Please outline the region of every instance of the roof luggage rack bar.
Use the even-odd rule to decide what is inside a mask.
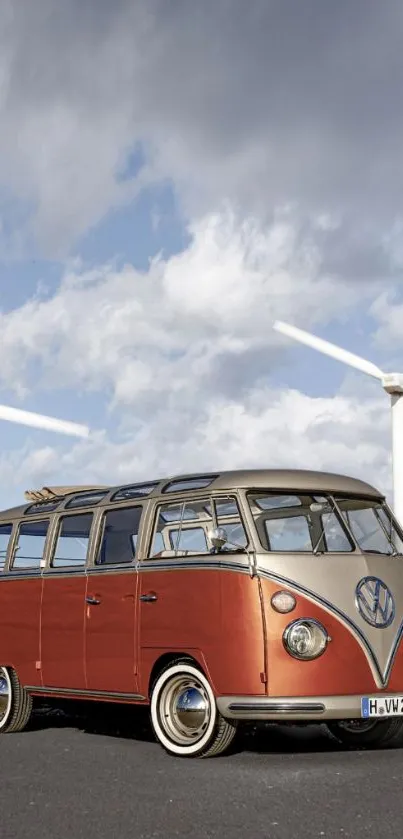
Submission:
[[[24,494],[27,501],[31,501],[39,503],[51,500],[60,499],[68,495],[91,491],[104,490],[109,489],[104,485],[81,485],[79,486],[64,486],[46,487],[46,486],[39,490],[27,490]]]

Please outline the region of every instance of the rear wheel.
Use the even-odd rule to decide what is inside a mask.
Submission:
[[[332,734],[344,745],[353,748],[380,748],[397,744],[403,734],[403,721],[399,719],[373,720],[351,719],[353,720],[343,720],[327,724]]]
[[[12,668],[0,667],[0,734],[22,731],[28,723],[31,716],[32,708],[32,698],[21,685],[16,673]]]
[[[169,664],[158,676],[153,686],[151,701],[151,721],[156,738],[166,751],[173,755],[185,757],[208,757],[220,754],[228,749],[236,734],[236,724],[223,718],[218,711],[212,689],[208,680],[193,662],[183,659],[177,659]]]

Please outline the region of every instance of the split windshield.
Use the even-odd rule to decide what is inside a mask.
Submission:
[[[395,522],[383,501],[356,497],[304,494],[285,494],[261,492],[249,494],[249,503],[262,545],[267,550],[275,552],[308,552],[312,553],[345,552],[353,552],[357,545],[362,551],[389,555],[403,554],[403,543]]]

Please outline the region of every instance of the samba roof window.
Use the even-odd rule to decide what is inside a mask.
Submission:
[[[115,502],[145,497],[151,494],[158,485],[159,482],[155,482],[132,485],[124,487],[115,492],[112,497],[111,500]]]
[[[51,512],[57,509],[60,503],[61,499],[59,497],[56,501],[43,502],[39,502],[35,504],[31,505],[25,510],[24,515],[32,515],[40,513],[40,514],[44,513]]]
[[[202,476],[186,479],[180,479],[172,481],[164,487],[163,492],[165,493],[180,492],[190,490],[197,490],[204,489],[212,484],[217,476]]]
[[[77,508],[91,506],[96,506],[107,494],[109,490],[105,490],[101,491],[82,493],[71,498],[66,504],[66,508]]]

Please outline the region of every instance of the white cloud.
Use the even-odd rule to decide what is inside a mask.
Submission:
[[[115,403],[125,403],[149,410],[150,402],[182,399],[186,403],[228,389],[228,362],[238,365],[239,388],[250,389],[260,377],[267,379],[281,340],[272,330],[272,322],[279,317],[304,323],[325,322],[349,311],[357,300],[363,301],[363,290],[322,276],[319,253],[312,240],[301,232],[291,214],[280,214],[270,227],[264,227],[253,219],[241,222],[229,212],[211,215],[191,225],[191,243],[185,251],[166,260],[155,260],[147,272],[141,273],[128,265],[119,273],[108,265],[83,275],[77,272],[67,274],[54,296],[47,299],[33,298],[20,308],[0,316],[1,384],[21,389],[31,381],[56,388],[62,381],[64,388],[108,390],[113,393]]]
[[[132,425],[132,433],[123,441],[99,439],[78,444],[64,453],[50,447],[0,456],[0,469],[8,487],[7,504],[12,496],[17,502],[17,487],[37,487],[47,483],[103,483],[110,484],[163,477],[182,472],[240,468],[293,468],[322,469],[355,476],[371,482],[388,493],[392,490],[387,445],[388,411],[382,397],[369,399],[363,403],[359,396],[354,399],[338,395],[334,398],[311,398],[299,392],[256,388],[242,402],[217,398],[201,408],[179,405],[156,414],[138,428]]]
[[[367,389],[341,392],[334,398],[314,398],[295,390],[280,390],[269,379],[282,357],[283,340],[270,328],[276,316],[308,325],[346,316],[364,303],[367,291],[322,277],[316,247],[301,233],[291,215],[282,215],[267,229],[255,220],[239,222],[232,213],[214,214],[193,225],[190,246],[178,256],[156,260],[144,274],[128,266],[119,272],[107,266],[85,274],[69,273],[52,298],[30,300],[20,308],[0,316],[1,381],[9,387],[34,383],[36,398],[41,387],[52,387],[55,402],[59,386],[74,392],[97,388],[115,410],[108,435],[97,434],[92,441],[67,448],[48,447],[3,455],[0,463],[8,485],[54,482],[122,482],[184,471],[251,466],[291,466],[339,471],[360,475],[388,488],[388,409],[382,395]]]

